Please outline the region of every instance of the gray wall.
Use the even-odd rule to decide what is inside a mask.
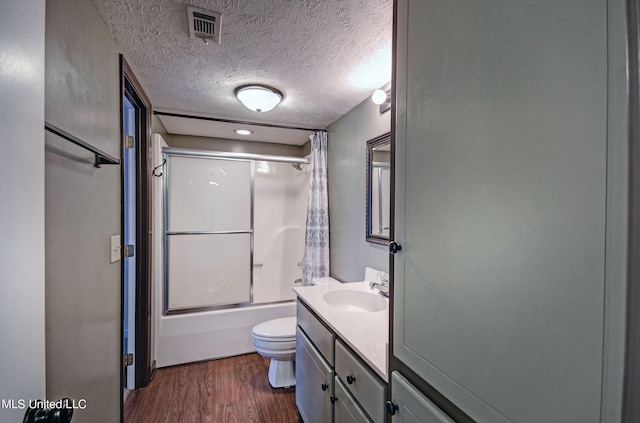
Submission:
[[[303,157],[304,148],[299,146],[271,143],[266,143],[236,140],[172,134],[167,134],[163,136],[170,147],[177,148],[184,148],[188,149],[246,153],[272,155]]]
[[[0,17],[0,120],[2,135],[0,142],[0,154],[5,159],[0,167],[0,191],[4,203],[0,207],[0,231],[2,238],[0,245],[0,340],[0,399],[16,401],[16,408],[0,408],[0,422],[20,422],[24,413],[17,401],[45,397],[44,262],[44,131],[42,123],[44,119],[44,26],[45,0],[24,1],[9,0],[2,3]]]
[[[48,132],[45,139],[46,257],[46,387],[48,400],[63,397],[86,400],[87,408],[74,413],[74,423],[91,422],[118,422],[120,417],[121,295],[121,261],[110,265],[109,238],[121,232],[121,166],[104,165],[99,169],[94,167],[92,154]],[[46,20],[45,117],[47,121],[115,156],[120,157],[120,140],[119,49],[93,3],[85,0],[47,1]]]
[[[366,207],[366,142],[370,139],[390,131],[390,111],[380,115],[378,106],[367,97],[363,102],[328,127],[328,157],[330,225],[330,257],[331,275],[342,281],[354,281],[363,280],[365,267],[372,267],[382,270],[388,271],[389,258],[387,247],[365,242],[366,223],[365,219]]]

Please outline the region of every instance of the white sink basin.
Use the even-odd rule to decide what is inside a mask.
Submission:
[[[323,299],[330,305],[343,310],[363,312],[377,312],[387,309],[388,305],[388,301],[379,294],[356,290],[336,290],[327,292],[323,295]]]

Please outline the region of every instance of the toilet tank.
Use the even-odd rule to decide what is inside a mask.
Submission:
[[[341,282],[331,277],[320,277],[316,278],[312,278],[312,285],[326,285],[337,284],[341,283]]]

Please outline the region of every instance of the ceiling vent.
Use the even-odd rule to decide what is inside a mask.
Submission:
[[[193,6],[187,4],[187,10],[189,29],[190,38],[196,38],[203,39],[206,43],[209,39],[216,43],[220,44],[220,13],[210,11]]]

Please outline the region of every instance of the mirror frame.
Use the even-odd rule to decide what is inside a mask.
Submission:
[[[372,187],[371,180],[373,172],[373,154],[374,148],[388,143],[391,147],[391,132],[386,133],[371,139],[366,142],[367,149],[366,150],[366,234],[366,241],[369,242],[382,245],[389,245],[390,239],[390,235],[387,237],[372,234],[372,209]]]

